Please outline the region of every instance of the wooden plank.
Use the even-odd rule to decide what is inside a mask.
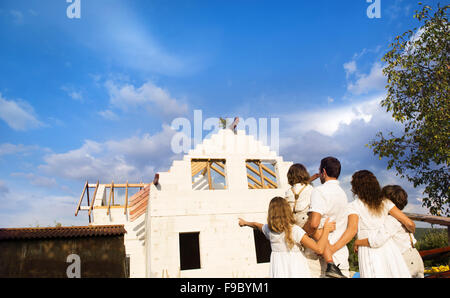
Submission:
[[[200,163],[191,163],[191,175],[192,177],[196,175],[197,172],[198,174],[198,170],[202,168]]]
[[[256,185],[261,186],[259,181],[255,178],[249,174],[247,174],[247,177],[255,183]]]
[[[263,173],[262,164],[261,162],[258,162],[259,171],[259,175],[261,182],[262,187],[265,188],[266,188],[266,186],[264,182],[264,177]]]
[[[112,180],[111,187],[109,198],[108,204],[107,215],[109,215],[110,214],[111,200],[114,187],[114,183]]]
[[[217,168],[212,164],[209,166],[218,173],[224,177],[225,177],[225,173],[220,170]]]
[[[266,177],[268,176],[264,176],[264,179],[270,184],[274,187],[277,188],[278,187],[276,183],[275,183],[270,179]]]
[[[247,163],[246,164],[247,169],[248,169],[254,173],[255,174],[259,176],[259,172]]]
[[[276,178],[276,173],[274,172],[266,166],[265,165],[261,163],[261,165],[264,170],[275,178]]]
[[[88,183],[86,195],[87,195],[87,203],[89,207],[90,205],[89,190],[89,185]],[[91,217],[89,213],[88,215],[88,220],[90,224],[91,222]]]
[[[83,198],[87,188],[88,188],[88,182],[87,180],[84,187],[80,198],[76,209],[75,216],[77,216],[78,212],[79,212],[82,201]]]
[[[208,162],[207,165],[207,171],[208,179],[209,189],[211,190],[213,189],[212,184],[211,173],[210,166],[210,162]]]
[[[428,222],[426,223],[435,224],[446,226],[450,226],[450,217],[446,217],[427,215],[411,213],[406,213],[405,211],[405,215],[406,215],[411,219],[415,221]]]
[[[428,256],[434,255],[438,255],[450,252],[450,246],[446,246],[448,247],[434,249],[430,250],[423,251],[419,251],[419,253],[422,258]]]
[[[220,161],[215,161],[216,164],[221,167],[224,172],[225,168],[225,165],[222,160]]]
[[[124,213],[126,216],[128,204],[128,180],[126,183],[125,198],[125,204]]]
[[[105,206],[94,206],[93,210],[94,209],[119,209],[124,208],[124,206],[116,205],[118,206],[109,206],[111,207]]]
[[[112,204],[114,207],[115,203],[115,198],[114,187],[114,183],[112,183],[111,191],[112,193]]]
[[[145,187],[151,184],[151,182],[149,183],[128,183],[128,187],[131,188],[138,188]],[[126,188],[126,184],[124,183],[122,184],[114,184],[114,188]],[[111,184],[101,184],[106,188],[111,188]],[[95,184],[90,184],[89,187],[95,187]]]
[[[200,171],[204,170],[207,165],[207,162],[203,162],[205,163],[199,163],[193,166],[192,167],[192,177],[196,176]]]
[[[96,197],[97,192],[99,185],[99,181],[97,181],[97,185],[96,183],[94,194],[93,199],[90,206],[89,211],[89,215],[90,217],[91,213]]]

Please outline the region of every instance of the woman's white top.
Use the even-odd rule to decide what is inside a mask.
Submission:
[[[375,248],[362,246],[358,247],[358,256],[360,273],[362,278],[404,278],[411,277],[409,270],[399,249],[392,239],[388,238],[381,246]],[[374,233],[382,228],[390,210],[395,206],[390,200],[384,200],[381,214],[377,215],[373,214],[366,205],[358,198],[354,201],[349,203],[348,210],[349,215],[354,214],[358,215],[358,239],[362,239],[369,238]]]
[[[296,225],[293,225],[292,230],[292,238],[295,244],[290,250],[285,241],[285,233],[276,233],[270,230],[267,224],[265,224],[262,229],[263,232],[266,238],[270,241],[272,250],[270,262],[270,277],[277,278],[307,278],[311,277],[307,261],[305,257],[300,250],[299,245],[303,237],[306,233],[303,229]]]

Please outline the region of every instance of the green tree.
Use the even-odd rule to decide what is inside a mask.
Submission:
[[[396,37],[394,42],[390,46],[390,51],[382,58],[386,65],[383,72],[387,79],[387,97],[381,102],[381,106],[391,113],[395,121],[401,123],[404,129],[401,136],[396,136],[390,131],[386,137],[381,131],[377,135],[376,140],[372,140],[369,146],[378,157],[388,159],[388,169],[394,168],[401,177],[406,177],[415,187],[425,186],[423,202],[423,206],[428,208],[433,215],[450,215],[449,203],[450,181],[449,169],[450,157],[450,92],[449,88],[450,68],[450,29],[448,21],[448,10],[450,6],[433,8],[420,4],[422,9],[415,12],[414,16],[421,24],[419,29],[410,30]]]

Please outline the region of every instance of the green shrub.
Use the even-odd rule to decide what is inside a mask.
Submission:
[[[419,251],[428,250],[445,247],[449,246],[448,245],[448,238],[447,229],[431,229],[423,235],[423,237],[416,242],[416,247]],[[450,257],[448,254],[431,260],[424,260],[425,267],[444,265],[450,264]]]

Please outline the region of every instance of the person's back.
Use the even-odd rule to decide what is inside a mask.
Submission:
[[[349,204],[348,215],[353,214],[358,216],[358,224],[357,239],[353,246],[358,247],[359,243],[378,230],[383,229],[385,221],[390,213],[396,210],[394,203],[382,196],[379,182],[373,173],[367,170],[361,170],[353,174],[351,182],[353,194],[358,198]],[[404,278],[411,277],[407,266],[398,248],[392,239],[388,239],[382,246],[375,248],[368,246],[362,246],[358,248],[358,260],[361,277],[366,278],[373,278],[377,277],[386,278]]]
[[[311,201],[310,212],[316,212],[321,214],[322,216],[319,228],[321,228],[326,218],[330,218],[330,220],[336,222],[336,230],[330,233],[328,237],[330,244],[334,244],[342,235],[345,231],[347,227],[347,222],[348,218],[347,213],[347,206],[348,202],[347,197],[338,180],[329,180],[323,184],[314,188],[311,194]],[[334,253],[333,258],[334,262],[338,265],[341,270],[348,270],[349,268],[348,258],[349,254],[346,245]]]
[[[311,185],[307,184],[297,183],[291,187],[287,192],[286,190],[285,198],[288,202],[294,214],[295,219],[298,226],[303,227],[307,220],[310,203],[310,199],[313,188]]]
[[[307,220],[307,216],[310,204],[310,198],[313,187],[310,184],[310,176],[305,166],[297,163],[292,165],[289,169],[287,175],[288,182],[291,187],[286,191],[285,196],[286,201],[288,202],[294,215],[294,217],[298,226],[303,227]]]
[[[381,210],[379,214],[375,214],[369,209],[367,205],[363,203],[360,199],[357,199],[349,204],[349,213],[357,214],[359,216],[358,229],[358,239],[368,238],[370,232],[375,231],[382,228],[389,215],[389,210],[395,205],[388,200],[384,200],[382,204]]]
[[[345,231],[347,227],[347,206],[348,202],[347,197],[340,185],[338,179],[340,175],[341,167],[339,160],[333,157],[328,157],[321,160],[319,171],[319,175],[322,185],[315,187],[311,194],[311,199],[308,222],[304,226],[305,231],[310,235],[314,237],[318,237],[317,231],[321,229],[326,218],[328,218],[332,221],[336,222],[336,230],[329,235],[328,240],[331,245],[337,241]],[[314,276],[323,276],[343,278],[349,276],[348,248],[344,246],[332,254],[325,253],[318,264],[314,258],[309,258],[311,270]]]

